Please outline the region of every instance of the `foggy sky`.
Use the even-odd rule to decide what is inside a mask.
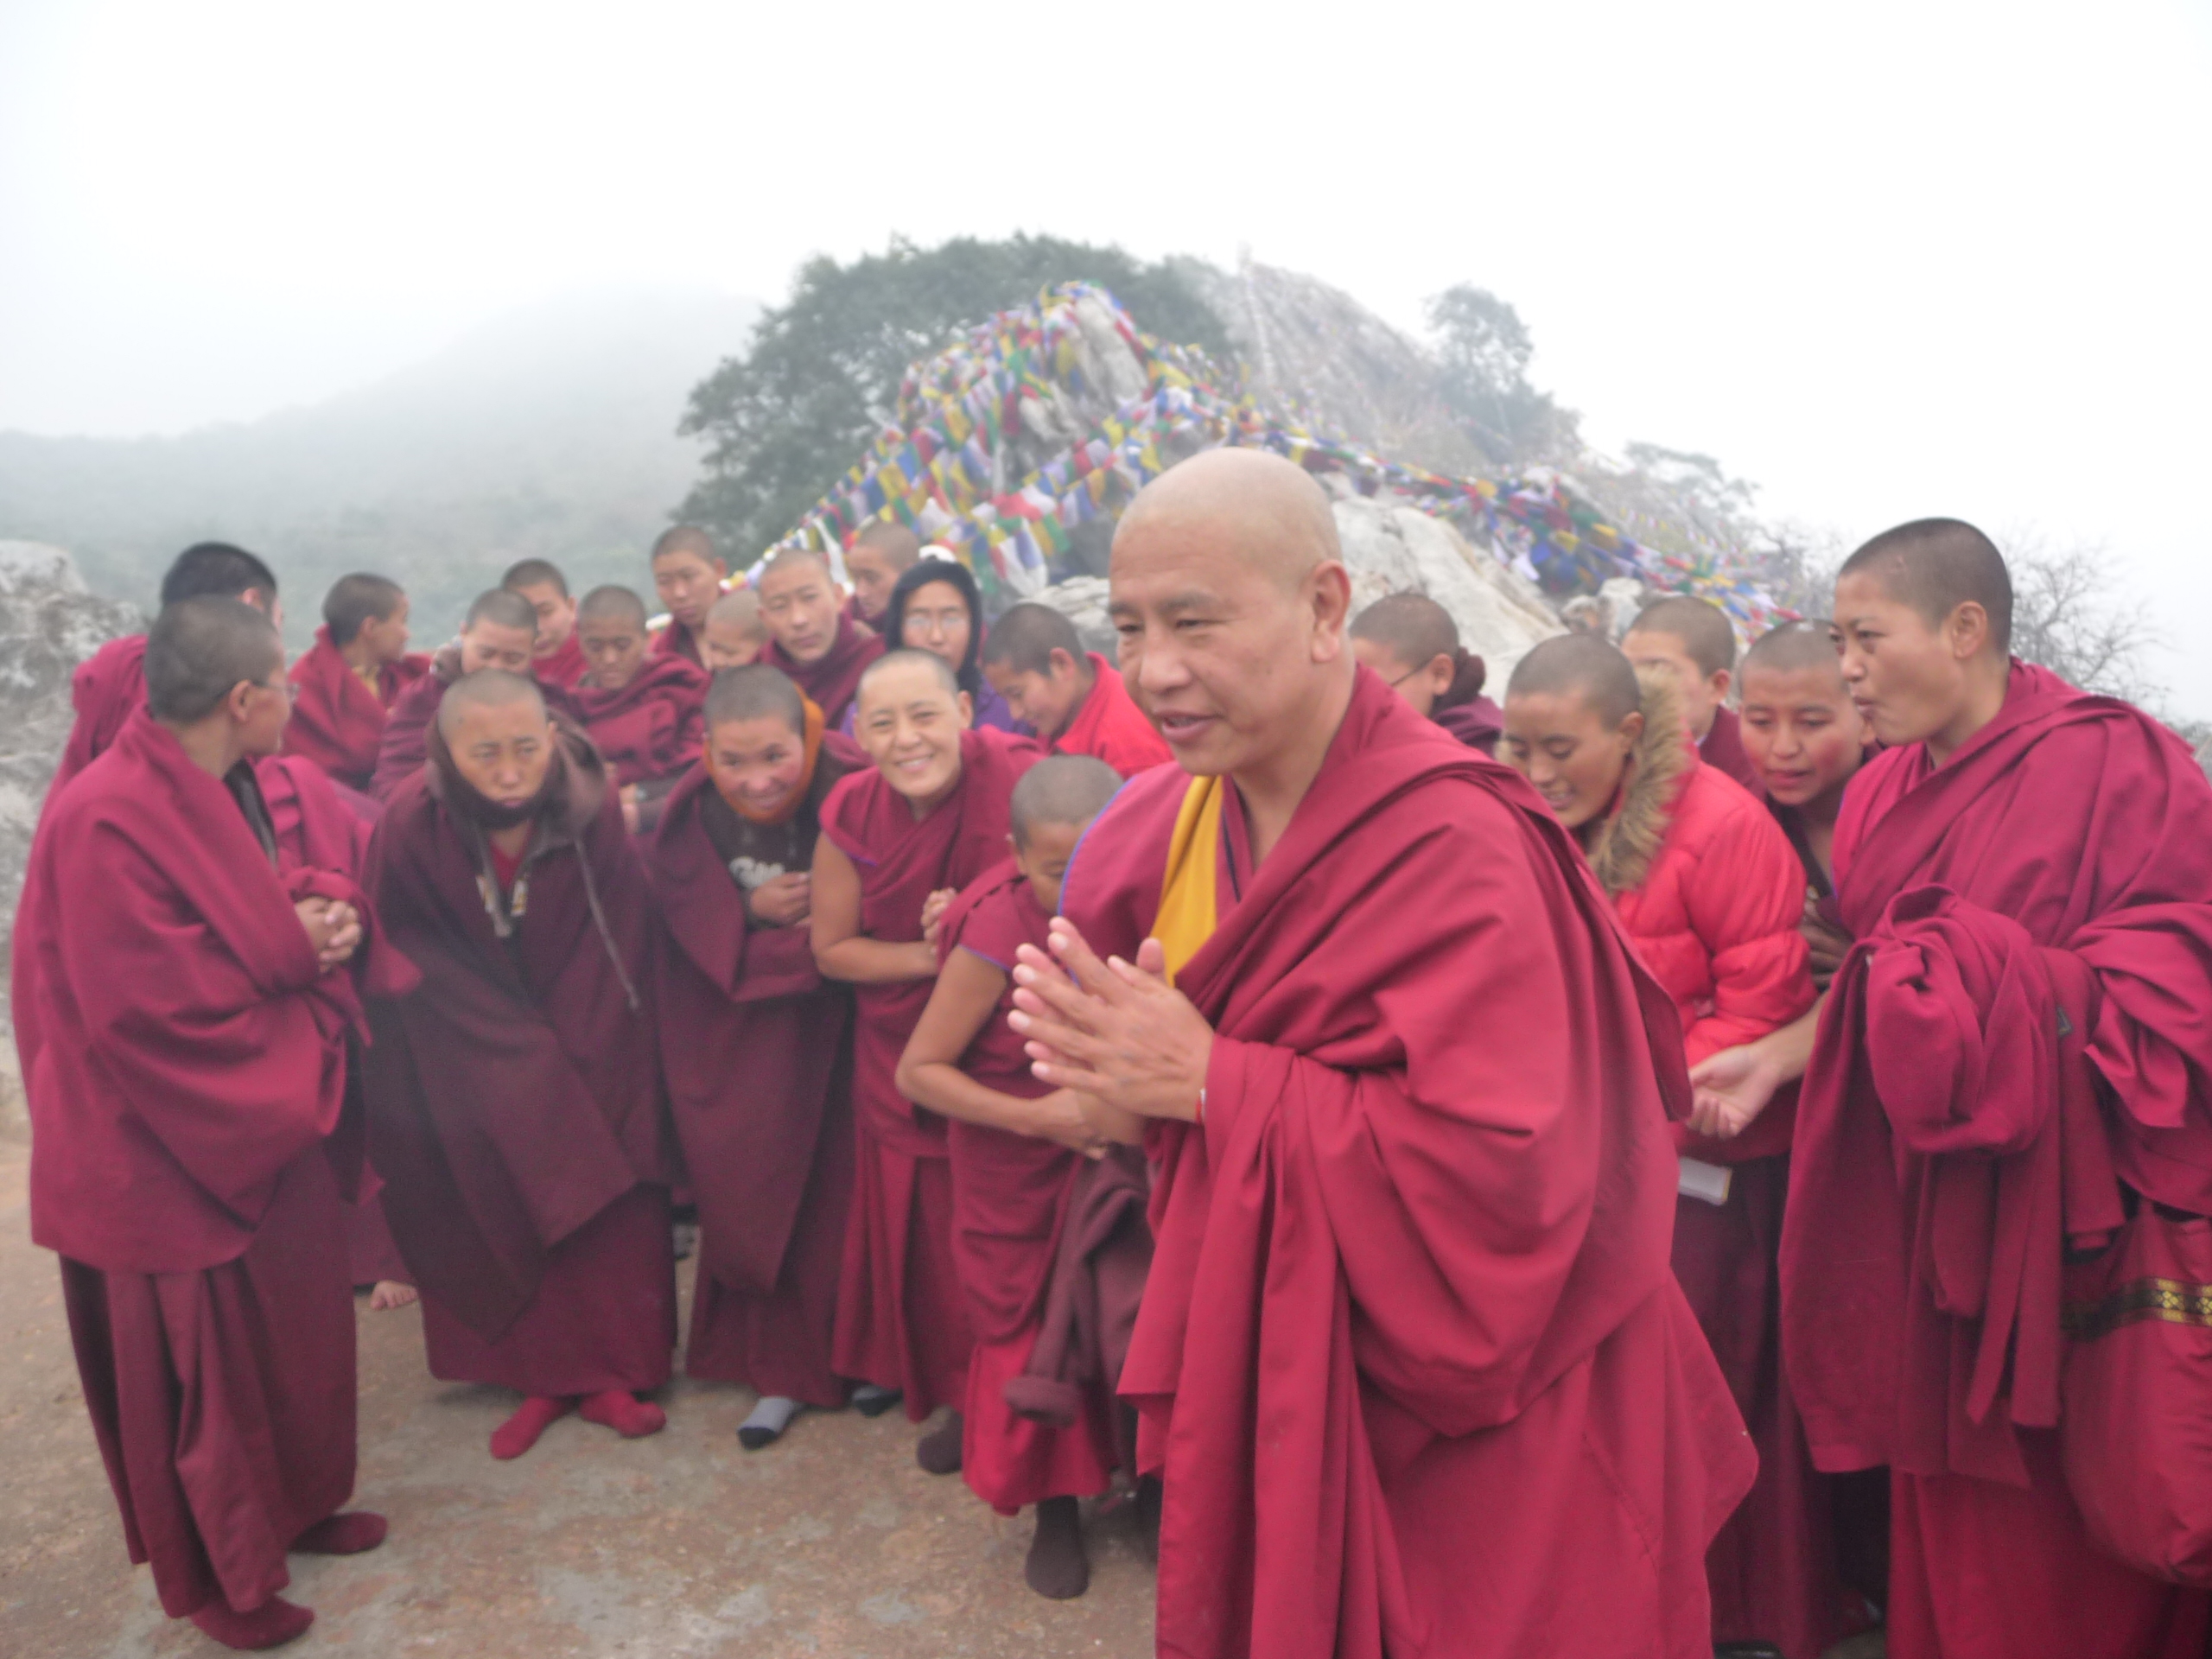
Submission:
[[[1865,4],[1840,13],[1766,4],[1210,7],[497,5],[390,3],[377,9],[0,0],[0,429],[129,435],[253,416],[375,378],[523,301],[601,283],[709,285],[775,302],[806,256],[1025,229],[1234,263],[1238,251],[1327,279],[1411,329],[1428,294],[1472,280],[1513,301],[1538,340],[1536,374],[1604,448],[1637,437],[1709,453],[1764,487],[1759,508],[1853,538],[1935,512],[2108,546],[2164,614],[2177,650],[2159,664],[2181,710],[2212,716],[2212,653],[2182,635],[2212,613],[2212,556],[2203,527],[2212,310],[2204,301],[2212,199],[2212,10],[2200,5]]]

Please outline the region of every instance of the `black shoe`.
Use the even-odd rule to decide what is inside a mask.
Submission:
[[[1715,1659],[1787,1659],[1778,1646],[1764,1641],[1716,1643],[1713,1649]]]

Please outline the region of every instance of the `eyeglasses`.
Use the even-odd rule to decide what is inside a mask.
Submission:
[[[288,679],[273,683],[264,682],[252,683],[260,690],[281,693],[289,703],[296,703],[302,695],[302,685]]]

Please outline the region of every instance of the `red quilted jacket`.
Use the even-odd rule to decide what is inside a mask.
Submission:
[[[1681,724],[1664,693],[1646,690],[1647,739],[1638,746],[1618,804],[1590,846],[1591,861],[1649,968],[1676,1001],[1689,1065],[1765,1034],[1802,1014],[1815,1001],[1807,945],[1798,930],[1806,891],[1802,868],[1784,835],[1761,803],[1680,739]],[[1796,1104],[1793,1093],[1775,1102],[1745,1135],[1723,1143],[1676,1130],[1679,1150],[1710,1162],[1734,1163],[1787,1150]]]

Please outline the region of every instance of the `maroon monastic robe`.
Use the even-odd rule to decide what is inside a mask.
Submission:
[[[664,921],[658,951],[657,1008],[674,1122],[700,1217],[699,1262],[685,1371],[824,1408],[843,1405],[847,1389],[830,1362],[833,1326],[853,1181],[850,990],[817,975],[807,926],[756,926],[747,920],[742,878],[754,885],[782,872],[810,869],[819,804],[843,768],[821,756],[806,801],[787,823],[738,827],[750,868],[734,871],[715,844],[707,818],[719,801],[703,764],[685,776],[671,796],[647,856]]]
[[[372,1154],[384,1179],[386,1217],[422,1295],[432,1374],[556,1396],[658,1388],[668,1377],[676,1325],[661,1080],[648,979],[652,912],[644,874],[596,753],[572,735],[562,744],[518,876],[504,881],[432,728],[433,764],[397,791],[371,845],[368,884],[390,938],[423,976],[413,994],[371,1002],[375,1039],[365,1066]]]
[[[1175,978],[1216,1029],[1201,1124],[1154,1127],[1156,1255],[1121,1389],[1145,1414],[1141,1454],[1164,1478],[1157,1629],[1160,1652],[1183,1659],[1380,1659],[1384,1653],[1529,1659],[1708,1658],[1706,1546],[1751,1482],[1753,1459],[1740,1421],[1668,1265],[1677,1179],[1668,1120],[1689,1104],[1677,1027],[1667,995],[1642,971],[1574,845],[1522,779],[1443,734],[1363,668],[1347,714],[1287,831],[1255,871],[1234,786],[1225,780],[1212,932]],[[1063,886],[1063,911],[1096,950],[1131,957],[1156,922],[1170,840],[1190,780],[1166,767],[1133,779],[1086,834]]]
[[[288,677],[296,690],[283,752],[311,760],[338,781],[357,791],[368,791],[375,772],[388,712],[404,691],[429,675],[430,658],[412,652],[398,663],[380,666],[374,692],[354,673],[325,626],[317,630],[315,643],[292,666]]]
[[[918,1423],[941,1404],[962,1405],[973,1339],[951,1254],[952,1202],[944,1119],[906,1101],[895,1086],[896,1066],[929,996],[932,980],[857,986],[854,1080],[858,1164],[837,1313],[834,1363],[842,1375],[904,1390],[906,1412]],[[1043,753],[1033,741],[997,732],[969,730],[961,737],[962,774],[952,795],[918,822],[906,801],[873,768],[843,779],[823,804],[821,832],[852,861],[861,881],[861,933],[886,942],[918,941],[924,903],[933,890],[963,887],[1004,855],[1013,784]]]
[[[75,719],[45,799],[49,805],[67,784],[112,744],[129,718],[146,705],[143,662],[147,636],[139,633],[109,640],[74,671],[71,690]]]
[[[2141,1577],[2092,1547],[2056,1463],[2063,1249],[2100,1247],[2122,1221],[2120,1183],[2180,1212],[2212,1214],[2212,1122],[2203,1089],[2212,1068],[2212,790],[2183,744],[2128,704],[2080,694],[2044,671],[2015,663],[2003,710],[1938,769],[1919,743],[1872,759],[1846,792],[1834,849],[1841,914],[1856,943],[1834,979],[1801,1097],[1782,1253],[1784,1357],[1816,1461],[1823,1470],[1891,1469],[1893,1525],[1888,1637],[1894,1659],[2152,1659],[2202,1654],[2208,1599]]]
[[[663,628],[653,635],[650,644],[650,652],[654,657],[677,656],[704,670],[704,662],[698,639],[689,626],[671,617]]]
[[[57,1251],[81,1378],[134,1562],[150,1562],[164,1611],[182,1618],[219,1599],[241,1612],[257,1607],[289,1582],[284,1553],[296,1535],[345,1503],[354,1478],[354,1333],[333,1163],[349,1185],[358,1172],[358,1130],[332,1144],[345,1099],[346,1041],[360,1017],[348,974],[321,972],[293,902],[308,893],[359,900],[342,874],[280,866],[264,807],[244,767],[232,789],[194,765],[173,734],[142,710],[128,720],[106,751],[54,797],[34,847],[14,938],[13,1011],[34,1132],[29,1203],[34,1241]]]
[[[1081,1421],[1066,1430],[1015,1413],[1006,1401],[1006,1383],[1027,1371],[1082,1158],[1056,1142],[954,1120],[946,1125],[953,1198],[953,1253],[975,1338],[964,1408],[963,1478],[979,1497],[1006,1516],[1050,1497],[1095,1496],[1108,1490],[1116,1461],[1110,1402],[1102,1391],[1085,1402]],[[940,961],[964,949],[1010,976],[999,1003],[960,1059],[959,1070],[988,1089],[1021,1098],[1039,1098],[1051,1090],[1033,1076],[1023,1040],[1007,1024],[1016,952],[1024,943],[1045,949],[1049,919],[1019,868],[1007,859],[966,888],[940,925]]]
[[[573,629],[569,636],[553,650],[536,657],[531,663],[531,672],[542,683],[572,691],[589,671],[589,663],[583,652],[579,638]]]
[[[711,679],[701,667],[680,656],[650,657],[626,685],[605,690],[586,680],[574,688],[575,707],[585,729],[613,772],[618,787],[677,778],[699,759],[704,742],[704,698]]]
[[[849,615],[841,613],[836,635],[825,654],[812,664],[802,665],[792,662],[772,639],[759,658],[791,677],[808,699],[822,709],[829,729],[841,730],[856,694],[861,675],[887,649],[883,639],[855,623]]]

